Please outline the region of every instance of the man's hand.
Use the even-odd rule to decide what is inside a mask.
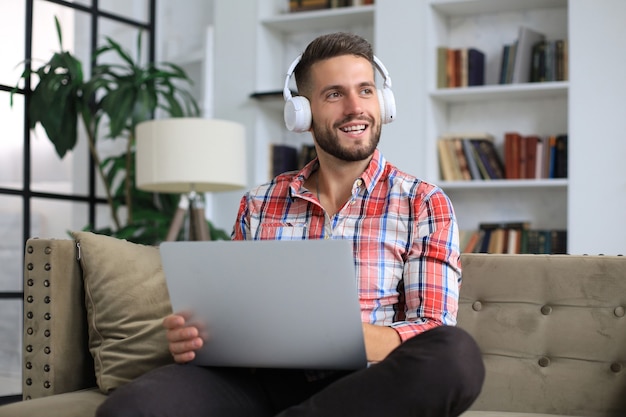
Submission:
[[[401,344],[401,339],[397,332],[392,327],[374,325],[367,323],[363,323],[363,329],[365,345],[367,360],[370,362],[380,362],[393,350]]]
[[[185,363],[195,359],[195,351],[202,347],[203,343],[199,330],[196,326],[186,323],[186,317],[182,314],[173,314],[164,318],[163,325],[166,329],[166,334],[169,344],[169,350],[176,363]]]

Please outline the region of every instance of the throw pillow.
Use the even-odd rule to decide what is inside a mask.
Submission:
[[[89,336],[89,348],[94,360],[96,379],[99,389],[106,394],[150,370],[173,361],[169,352],[162,319],[172,312],[158,248],[136,244],[124,240],[88,232],[74,232],[73,236],[80,245],[80,261],[83,272]]]

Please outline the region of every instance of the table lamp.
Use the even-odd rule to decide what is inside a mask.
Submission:
[[[181,199],[166,238],[168,242],[176,239],[187,217],[189,235],[185,237],[192,240],[210,240],[210,232],[205,218],[203,193],[237,190],[246,186],[246,171],[245,130],[242,124],[223,120],[195,118],[173,118],[140,122],[136,128],[136,185],[140,190],[163,193],[181,193]]]

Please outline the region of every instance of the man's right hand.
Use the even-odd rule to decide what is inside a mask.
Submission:
[[[166,329],[166,334],[169,345],[169,350],[173,357],[175,362],[180,363],[185,363],[195,359],[195,351],[202,347],[203,343],[199,330],[196,326],[186,323],[186,317],[182,314],[172,314],[164,318],[163,325]]]

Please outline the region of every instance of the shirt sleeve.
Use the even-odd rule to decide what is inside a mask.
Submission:
[[[458,301],[461,278],[460,254],[457,222],[451,202],[441,189],[435,187],[432,192],[423,199],[416,199],[414,207],[417,218],[413,229],[414,237],[404,266],[403,281],[405,314],[405,320],[395,322],[391,325],[398,333],[403,341],[432,328],[443,325],[455,325],[458,308]]]
[[[241,198],[237,215],[235,224],[233,230],[231,234],[231,240],[245,240],[250,239],[249,211],[248,204],[248,193]]]

